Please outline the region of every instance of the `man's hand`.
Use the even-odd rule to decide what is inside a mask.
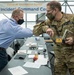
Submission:
[[[71,45],[73,44],[73,40],[74,40],[72,37],[68,37],[68,39],[67,37],[65,43]]]
[[[47,34],[52,37],[54,36],[54,31],[50,28],[49,27],[46,31]]]

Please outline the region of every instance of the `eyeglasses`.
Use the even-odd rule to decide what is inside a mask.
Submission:
[[[47,10],[47,13],[52,13],[54,11],[52,10]]]

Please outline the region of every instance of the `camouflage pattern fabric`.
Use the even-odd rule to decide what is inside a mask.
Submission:
[[[63,43],[57,45],[57,43],[55,43],[54,48],[55,58],[54,62],[55,70],[55,75],[66,75],[67,69],[69,69],[70,73],[70,75],[74,75],[74,44],[72,45],[67,45]],[[49,27],[52,28],[55,34],[53,38],[52,39],[54,40],[58,37],[62,37],[66,29],[71,30],[69,31],[73,32],[73,34],[68,34],[67,37],[73,37],[74,40],[74,38],[74,14],[67,14],[63,13],[63,16],[61,20],[59,21],[57,21],[53,20],[52,22],[49,20],[47,20],[41,24],[41,23],[38,24],[34,26],[33,32],[35,36],[36,35],[37,36],[45,32],[46,32],[46,31]]]

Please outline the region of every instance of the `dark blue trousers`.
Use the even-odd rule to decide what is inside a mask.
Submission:
[[[4,48],[0,48],[0,71],[5,67],[8,62],[8,59],[6,51]]]

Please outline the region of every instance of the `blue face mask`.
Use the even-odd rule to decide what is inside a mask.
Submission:
[[[24,19],[20,19],[16,22],[21,25],[24,21]]]

